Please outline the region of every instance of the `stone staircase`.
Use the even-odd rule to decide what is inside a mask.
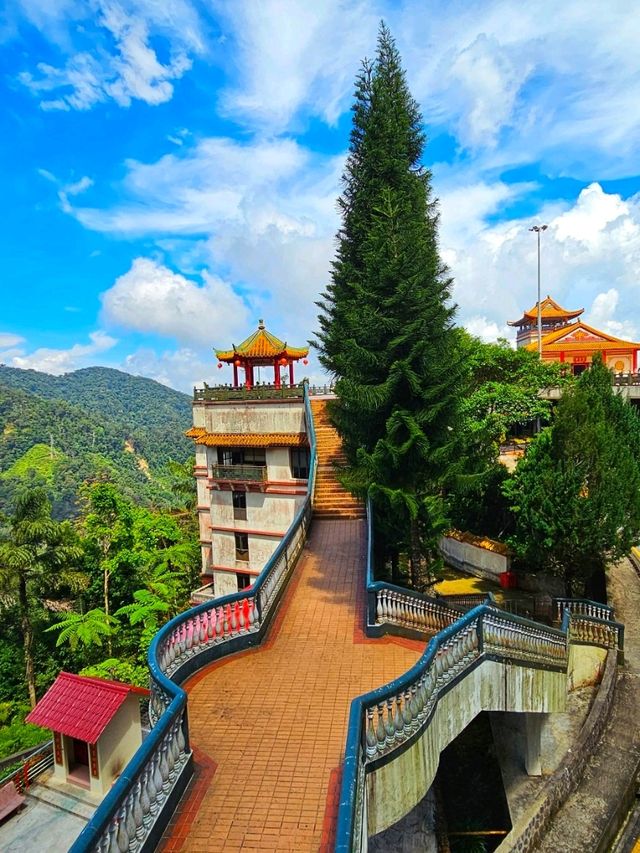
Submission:
[[[347,518],[352,519],[365,517],[364,503],[349,493],[341,484],[336,475],[336,466],[346,465],[346,458],[343,451],[341,439],[329,420],[324,399],[311,399],[311,406],[315,427],[318,463],[316,475],[314,506],[314,516],[318,518]]]

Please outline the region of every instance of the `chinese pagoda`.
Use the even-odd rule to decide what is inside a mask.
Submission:
[[[568,325],[583,313],[584,309],[569,311],[562,307],[548,295],[540,304],[541,322],[543,339],[550,332]],[[537,328],[538,302],[532,308],[525,312],[520,319],[513,321],[508,321],[508,325],[518,329],[516,341],[518,348],[533,344],[537,346],[538,334]]]
[[[308,348],[298,348],[290,346],[266,330],[263,320],[260,319],[257,330],[238,346],[233,344],[231,350],[220,350],[216,351],[219,369],[223,363],[233,364],[233,387],[239,387],[239,380],[238,369],[243,369],[245,375],[244,388],[251,389],[255,383],[255,369],[262,366],[272,367],[274,371],[274,386],[279,389],[282,384],[281,372],[283,368],[289,367],[289,385],[294,386],[294,363],[301,359],[307,365]]]
[[[585,309],[569,311],[563,308],[548,295],[540,304],[542,334],[541,347],[543,360],[559,361],[568,365],[574,374],[578,374],[588,367],[596,353],[601,353],[604,364],[611,370],[617,373],[637,372],[640,343],[624,340],[592,327],[579,318]],[[538,347],[538,334],[537,325],[538,303],[526,311],[520,319],[508,323],[518,329],[516,341],[518,348],[524,347],[535,352]]]

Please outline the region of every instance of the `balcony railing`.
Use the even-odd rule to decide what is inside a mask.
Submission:
[[[219,402],[230,401],[288,399],[303,399],[304,382],[293,386],[284,385],[277,389],[275,385],[265,384],[259,384],[249,389],[243,386],[235,387],[231,385],[211,386],[204,382],[204,388],[194,388],[194,401],[215,401]],[[327,384],[308,387],[308,392],[311,396],[326,395],[331,395],[334,391],[333,385]]]
[[[222,480],[241,481],[260,482],[265,482],[267,478],[267,467],[255,465],[212,465],[212,475],[213,479]]]
[[[163,626],[154,637],[148,653],[151,687],[149,710],[151,730],[70,849],[70,853],[101,853],[115,851],[145,852],[155,849],[193,772],[187,715],[187,695],[180,685],[185,679],[211,662],[234,652],[258,645],[266,632],[304,545],[312,514],[312,495],[317,461],[315,435],[308,394],[304,394],[305,410],[312,459],[307,497],[289,529],[251,588],[240,592],[205,601],[181,614]]]

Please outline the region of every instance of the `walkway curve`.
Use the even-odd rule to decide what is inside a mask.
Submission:
[[[424,649],[424,643],[393,638],[369,640],[363,634],[365,525],[361,520],[314,520],[313,529],[267,641],[258,648],[243,652],[209,666],[187,682],[190,737],[195,748],[196,774],[168,828],[159,850],[184,852],[259,850],[332,851],[342,759],[351,699],[386,683],[412,667]]]

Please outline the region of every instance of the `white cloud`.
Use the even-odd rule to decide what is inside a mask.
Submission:
[[[637,285],[640,266],[640,196],[624,201],[617,195],[605,193],[598,184],[585,188],[573,204],[565,204],[563,209],[554,203],[542,208],[537,220],[549,225],[541,240],[541,281],[543,297],[548,292],[565,307],[570,309],[591,306],[584,316],[585,321],[621,337],[635,337],[635,326],[630,318],[640,315],[640,290]],[[448,261],[455,279],[454,295],[460,306],[459,320],[467,325],[478,317],[503,329],[506,320],[517,318],[536,301],[537,271],[536,235],[529,233],[531,220],[508,221],[478,228],[473,239],[469,233],[462,241],[448,245]]]
[[[18,335],[11,333],[4,332],[0,332],[0,347],[5,348],[13,347],[24,342],[24,338]]]
[[[636,322],[627,316],[621,320],[616,318],[620,294],[615,287],[600,293],[594,299],[588,315],[590,323],[598,328],[615,336],[631,340],[636,340],[638,327]]]
[[[204,272],[202,285],[188,279],[151,259],[139,257],[134,261],[129,271],[118,278],[112,287],[102,294],[103,318],[106,323],[151,334],[155,334],[173,338],[185,343],[216,344],[224,345],[232,334],[240,334],[247,329],[248,315],[246,305],[227,283],[218,277]]]
[[[507,337],[508,331],[508,327],[502,327],[501,329],[495,321],[491,321],[483,316],[472,316],[467,319],[464,324],[468,332],[486,342],[495,342],[498,338]]]
[[[92,363],[94,357],[113,348],[118,341],[100,329],[89,334],[90,344],[75,344],[68,349],[39,348],[29,353],[22,351],[16,351],[6,360],[11,366],[26,369],[33,369],[51,374],[58,375],[74,370]]]
[[[141,347],[126,357],[122,363],[121,369],[134,375],[141,375],[155,380],[165,385],[190,393],[194,387],[202,387],[204,380],[211,384],[218,384],[222,380],[217,376],[216,363],[212,355],[206,356],[201,352],[190,348],[163,351],[159,355],[153,348]]]
[[[233,75],[234,84],[223,94],[221,107],[236,117],[250,117],[250,121],[274,129],[285,128],[302,105],[312,113],[332,124],[349,105],[354,75],[362,57],[373,52],[376,31],[380,17],[375,5],[365,0],[324,0],[320,3],[310,3],[299,0],[265,0],[258,4],[237,3],[233,0],[217,3],[228,38],[224,43],[230,61],[235,63],[238,72]]]
[[[306,0],[265,0],[258,5],[222,0],[215,7],[222,17],[225,37],[222,48],[225,67],[233,67],[232,82],[222,94],[221,107],[253,128],[257,125],[276,132],[292,129],[297,121],[313,115],[333,124],[350,103],[355,75],[362,57],[374,55],[377,22],[384,17],[396,37],[407,70],[410,87],[422,106],[428,126],[453,134],[461,148],[471,153],[483,164],[497,168],[541,158],[552,172],[583,178],[625,176],[636,167],[640,135],[640,67],[637,61],[637,45],[640,40],[640,16],[629,14],[628,4],[615,0],[604,8],[582,0],[568,0],[560,6],[552,0],[542,0],[534,6],[514,0],[492,0],[464,5],[435,0],[426,8],[423,0],[353,2],[330,0],[310,5]]]
[[[200,32],[200,23],[194,6],[187,0],[175,0],[167,4],[146,0],[95,0],[85,4],[71,3],[47,4],[31,0],[22,0],[22,10],[26,17],[67,56],[62,66],[41,62],[36,65],[36,71],[24,70],[17,78],[35,94],[44,97],[40,104],[43,110],[87,110],[110,99],[127,108],[134,99],[154,105],[169,101],[173,94],[173,82],[181,77],[191,67],[193,55],[200,53],[204,47]],[[168,60],[161,63],[153,40],[165,39],[169,48]],[[78,50],[75,45],[80,42],[83,34],[90,47]]]

